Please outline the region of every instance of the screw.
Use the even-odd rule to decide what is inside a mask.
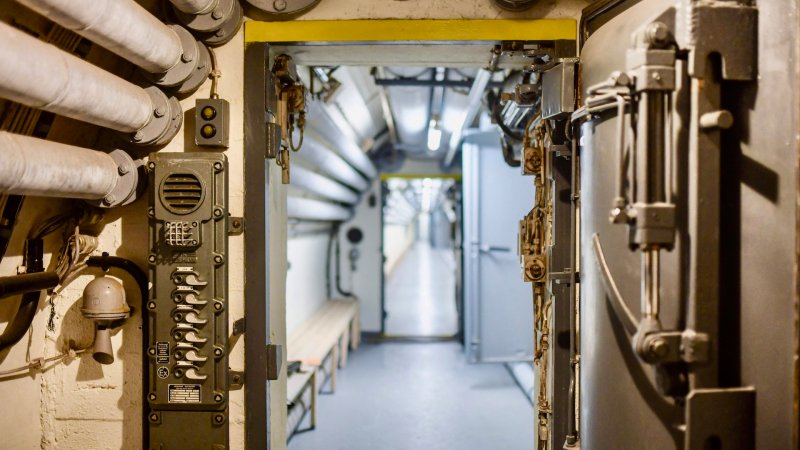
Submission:
[[[151,393],[148,395],[148,399],[152,401],[155,401],[157,397],[155,393]],[[155,414],[153,414],[152,413],[151,418],[155,417],[154,421],[158,419],[158,416]]]
[[[213,213],[215,217],[220,217],[224,214],[223,213],[222,209],[218,208],[215,208]]]
[[[222,349],[218,348],[215,348],[214,351],[215,356],[222,356],[223,352],[222,353]]]
[[[188,63],[192,61],[194,59],[192,55],[191,54],[183,53],[181,57],[181,59],[184,63]]]
[[[273,7],[278,11],[282,11],[286,9],[287,4],[285,0],[275,0],[273,3]]]
[[[155,302],[149,302],[148,305],[149,309],[155,309],[156,307],[156,306]]]
[[[216,414],[214,417],[214,422],[218,424],[219,424],[223,423],[225,419],[223,415],[221,414]]]
[[[103,202],[107,205],[112,205],[116,200],[115,196],[112,194],[108,194],[103,200]]]
[[[165,108],[162,106],[158,106],[154,111],[154,115],[159,118],[164,116],[165,114]]]
[[[231,224],[232,224],[233,227],[237,229],[241,227],[241,220],[239,219],[234,219]]]
[[[222,11],[218,8],[216,9],[214,9],[211,15],[213,19],[218,20],[222,18],[223,16],[223,15]]]
[[[223,262],[223,260],[222,256],[218,255],[217,254],[214,258],[214,261],[219,264]]]
[[[155,355],[156,351],[154,348],[150,348],[148,351],[149,354],[151,355]]]
[[[223,400],[223,396],[220,394],[215,394],[214,398],[216,402],[222,402]]]
[[[656,81],[661,81],[662,77],[661,78],[661,74],[656,72],[651,75],[651,78]]]
[[[142,141],[144,136],[142,132],[140,131],[136,131],[132,138],[132,139],[134,142],[138,142]]]
[[[148,261],[151,263],[155,263],[156,261],[156,257],[155,255],[151,255],[148,257]]]
[[[154,217],[155,213],[154,208],[150,207],[149,206],[147,213],[149,217]]]
[[[218,171],[223,169],[223,166],[221,162],[215,162],[214,164],[214,168]]]
[[[149,162],[148,164],[148,168],[151,170],[155,170],[156,166],[157,165],[153,162]]]
[[[215,310],[219,310],[218,311],[222,309],[222,304],[220,303],[215,303],[214,306]]]
[[[129,169],[125,166],[119,166],[118,168],[118,172],[120,175],[124,175],[128,173],[129,171]]]
[[[149,417],[152,422],[157,422],[159,419],[159,417],[157,413],[151,413]],[[155,400],[155,396],[151,394],[154,397],[150,400]]]

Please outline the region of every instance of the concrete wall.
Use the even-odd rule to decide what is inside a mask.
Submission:
[[[87,353],[41,372],[35,371],[17,378],[0,380],[0,447],[16,449],[134,449],[141,448],[140,404],[140,315],[137,311],[113,336],[117,362],[109,366],[100,366]],[[372,0],[323,0],[319,6],[300,19],[427,18],[574,17],[587,2],[583,0],[542,1],[533,10],[523,14],[510,14],[501,11],[488,0],[460,0],[442,1],[414,0],[385,3]],[[285,343],[287,313],[284,292],[284,281],[291,296],[315,298],[324,284],[316,257],[324,247],[318,237],[306,242],[290,241],[288,255],[294,266],[287,275],[286,264],[285,191],[277,185],[271,195],[272,220],[270,309],[274,343]],[[20,366],[36,358],[61,354],[68,342],[77,347],[89,346],[92,338],[91,325],[82,320],[77,310],[83,286],[97,274],[88,273],[71,284],[55,301],[56,327],[51,333],[46,326],[50,308],[42,301],[31,331],[20,343],[0,355],[0,371]],[[233,215],[243,215],[243,168],[243,36],[241,32],[233,41],[215,50],[221,71],[219,94],[231,103],[231,146],[227,151],[230,167],[230,210]],[[97,229],[101,250],[130,259],[146,268],[146,250],[141,244],[147,240],[146,200],[141,199],[131,205],[109,211],[103,225]],[[42,199],[27,199],[7,255],[0,264],[0,275],[15,274],[21,262],[22,242],[32,225],[69,206],[71,202]],[[230,238],[230,277],[229,300],[231,321],[241,317],[244,309],[243,282],[245,255],[242,235]],[[160,152],[196,151],[192,138],[195,97],[208,97],[209,82],[196,94],[180,101],[185,113],[184,130]],[[273,420],[271,430],[272,448],[278,450],[285,444],[285,376],[271,384]],[[230,393],[231,448],[245,448],[243,390]],[[366,330],[375,330],[380,319],[375,300],[380,293],[375,284],[357,284],[352,289],[366,302],[362,317]],[[50,134],[62,140],[92,146],[92,142],[80,142],[94,136],[85,125],[58,118]],[[94,60],[100,65],[127,77],[131,69],[100,49]],[[230,355],[230,367],[235,370],[244,370],[244,342],[240,339]],[[17,299],[2,299],[0,303],[0,329],[4,327],[16,306]],[[375,235],[364,240],[362,255],[378,253],[379,228],[373,228]],[[362,258],[359,263],[359,271],[374,270],[366,278],[377,282],[381,265],[368,266]],[[139,301],[131,282],[122,275],[132,304]],[[295,326],[303,315],[294,310],[288,315],[289,325]],[[55,237],[47,242],[47,253],[57,252],[59,245]],[[375,227],[378,215],[372,214],[362,228]],[[348,247],[343,245],[342,251],[346,270]],[[306,259],[301,255],[304,247],[313,256]],[[10,10],[3,8],[3,19],[8,20]],[[111,141],[103,137],[96,148]],[[148,150],[134,150],[137,155],[145,155]],[[350,288],[349,275],[344,275],[346,286]],[[309,282],[299,290],[302,280]],[[279,173],[273,165],[273,177]]]

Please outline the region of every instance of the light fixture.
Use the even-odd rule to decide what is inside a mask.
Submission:
[[[427,146],[429,150],[433,152],[438,150],[441,147],[442,133],[441,127],[437,119],[432,119],[429,124],[427,138]]]

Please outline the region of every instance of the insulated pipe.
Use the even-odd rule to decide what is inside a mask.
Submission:
[[[336,150],[338,154],[367,178],[372,179],[377,176],[377,170],[372,162],[369,158],[353,140],[345,135],[330,114],[329,110],[330,106],[324,106],[323,102],[316,101],[307,103],[307,113],[309,117],[313,117],[316,119],[309,125],[332,144],[336,146]]]
[[[291,219],[327,221],[342,221],[349,220],[352,216],[352,211],[339,205],[323,201],[299,197],[289,196],[287,199],[287,216]]]
[[[182,122],[180,106],[175,98],[169,99],[155,87],[143,89],[66,52],[33,37],[5,23],[0,22],[0,81],[0,96],[25,105],[127,133],[134,133],[133,140],[143,144],[159,144],[168,142],[177,132]]]
[[[231,40],[240,27],[243,20],[243,12],[238,0],[170,0],[174,8],[177,17],[181,23],[194,32],[199,33],[202,40],[207,44],[213,46],[219,46]]]
[[[362,192],[369,188],[369,184],[366,179],[349,164],[339,156],[319,141],[306,133],[301,151],[296,154],[300,158],[316,166],[325,173],[335,179]]]
[[[106,206],[113,206],[130,203],[135,197],[138,180],[136,166],[127,154],[121,151],[115,151],[114,156],[98,151],[0,131],[0,193],[26,195],[103,200]]]
[[[469,93],[468,105],[462,121],[457,128],[452,134],[450,139],[447,153],[445,156],[443,164],[445,168],[449,168],[452,164],[458,149],[465,130],[472,123],[482,107],[482,102],[483,94],[492,77],[492,72],[485,69],[480,69],[476,75]]]
[[[359,198],[355,192],[339,183],[329,178],[299,166],[292,167],[291,178],[291,184],[295,186],[328,199],[349,204],[355,204]]]
[[[210,71],[210,65],[207,49],[197,43],[187,31],[176,25],[167,26],[133,0],[16,0],[46,17],[107,49],[156,76],[153,82],[163,86],[179,86],[179,93],[191,92],[202,84]]]
[[[217,4],[217,0],[170,0],[176,9],[191,14],[201,14],[210,11]]]

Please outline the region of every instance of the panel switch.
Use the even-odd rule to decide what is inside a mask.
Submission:
[[[196,99],[196,105],[195,118],[196,122],[195,139],[195,143],[201,146],[222,147],[227,148],[229,145],[229,103],[225,100],[212,98],[210,99]]]

